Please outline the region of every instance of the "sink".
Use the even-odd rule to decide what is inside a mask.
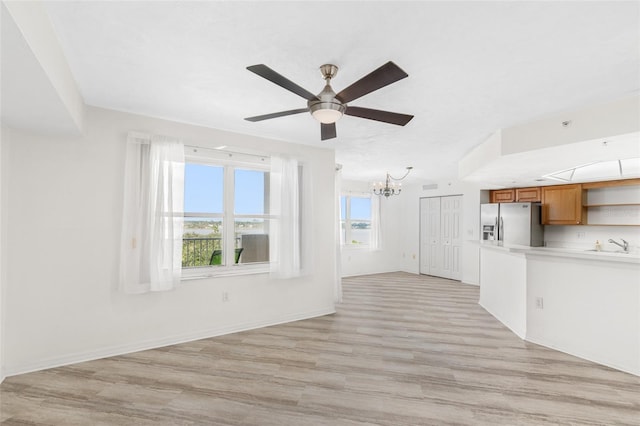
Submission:
[[[622,250],[616,251],[609,251],[592,249],[589,249],[584,251],[591,252],[596,252],[608,254],[628,254],[630,253]]]

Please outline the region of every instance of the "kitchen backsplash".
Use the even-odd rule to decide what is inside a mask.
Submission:
[[[640,252],[640,226],[559,226],[545,226],[544,233],[545,246],[550,247],[576,249],[582,249],[586,250],[595,248],[596,241],[599,241],[604,251],[613,251],[621,249],[617,246],[607,241],[610,239],[621,242],[621,238],[629,242],[629,251],[637,253]]]

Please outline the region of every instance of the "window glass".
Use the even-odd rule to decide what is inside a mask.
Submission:
[[[223,213],[223,178],[224,168],[219,166],[213,166],[200,164],[188,163],[185,166],[185,189],[184,194],[185,212],[214,213]]]
[[[182,267],[197,267],[224,264],[223,249],[224,245],[223,212],[224,186],[224,167],[192,163],[185,163],[184,221],[182,260]]]
[[[269,173],[262,170],[238,168],[231,164],[218,166],[192,163],[186,163],[185,168],[185,202],[182,264],[184,268],[216,266],[221,267],[232,267],[240,264],[269,262],[269,218],[268,214],[269,192]],[[232,204],[225,207],[224,201]]]
[[[182,267],[191,267],[215,265],[222,265],[223,238],[222,219],[213,219],[189,217],[185,217],[183,238]]]
[[[357,220],[371,220],[371,198],[355,197],[351,197],[351,211],[350,218],[352,221]]]
[[[371,197],[342,196],[341,199],[341,243],[348,245],[366,245],[370,243],[371,235]]]
[[[263,171],[255,170],[235,169],[234,174],[235,183],[234,198],[235,205],[234,210],[236,214],[265,214],[268,208],[265,208],[265,200],[269,201],[265,196],[268,190],[265,176],[269,174]]]
[[[241,264],[269,262],[269,246],[268,221],[263,218],[235,218],[235,234],[236,238],[234,258],[235,263]]]

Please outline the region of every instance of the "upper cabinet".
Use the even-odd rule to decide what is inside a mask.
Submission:
[[[541,187],[530,187],[528,188],[516,188],[495,190],[490,191],[490,203],[530,202],[541,202]]]
[[[516,193],[515,194],[516,202],[541,202],[541,187],[531,187],[529,188],[515,188]]]
[[[547,225],[576,225],[586,223],[587,215],[583,200],[584,196],[583,189],[581,184],[572,184],[568,185],[562,185],[542,187],[542,224]]]
[[[538,187],[516,188],[496,190],[490,191],[490,202],[495,203],[528,202],[542,202],[542,225],[549,225],[640,225],[640,178],[613,181],[606,181]]]
[[[491,203],[506,203],[515,201],[515,189],[506,189],[502,190],[494,190],[490,191],[490,199]]]

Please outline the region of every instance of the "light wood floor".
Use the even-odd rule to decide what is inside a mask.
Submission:
[[[344,301],[334,315],[7,378],[0,388],[2,425],[296,425],[557,425],[640,425],[640,378],[522,341],[477,305],[478,288],[443,279],[399,273],[354,277],[344,280]]]

